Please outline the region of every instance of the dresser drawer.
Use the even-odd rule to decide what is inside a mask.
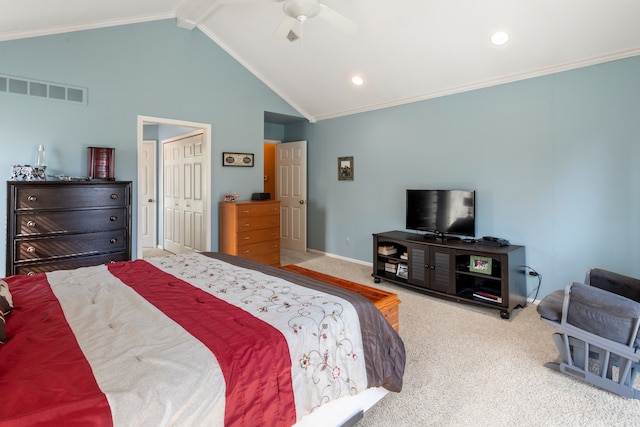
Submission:
[[[237,251],[237,255],[244,257],[251,257],[272,252],[280,252],[280,241],[278,240],[271,241],[251,244],[249,245],[239,246]]]
[[[263,242],[280,239],[279,228],[275,227],[253,231],[238,233],[238,247],[240,247],[256,243]]]
[[[126,208],[106,208],[108,209],[91,210],[39,212],[22,211],[16,214],[15,232],[16,236],[22,236],[54,233],[80,233],[98,231],[120,230],[126,228],[128,221],[127,212]]]
[[[237,222],[237,226],[236,231],[240,233],[250,231],[263,229],[268,228],[275,228],[279,227],[279,223],[280,219],[279,215],[269,215],[271,216],[254,217],[240,218]]]
[[[113,262],[130,260],[126,252],[117,252],[108,254],[92,256],[88,256],[57,260],[45,262],[33,262],[33,261],[18,263],[15,266],[15,274],[22,275],[28,275],[51,271],[71,269],[87,266],[91,266],[105,264]]]
[[[71,256],[95,254],[107,252],[125,251],[128,243],[125,230],[116,230],[116,231],[69,235],[61,235],[53,237],[21,239],[15,242],[15,261],[56,258]]]
[[[115,185],[80,185],[67,184],[58,186],[36,185],[22,185],[16,188],[15,198],[16,196],[15,208],[19,210],[26,209],[63,209],[120,206],[126,206],[129,200],[127,186]]]
[[[269,215],[279,215],[279,203],[263,202],[253,202],[251,203],[237,203],[236,207],[237,211],[237,215],[238,219]]]
[[[272,252],[254,255],[249,258],[261,263],[273,266],[280,267],[280,252],[278,251],[276,252]],[[249,257],[244,257],[247,258]]]

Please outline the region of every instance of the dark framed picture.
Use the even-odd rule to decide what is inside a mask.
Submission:
[[[254,153],[239,153],[223,152],[223,166],[254,167]]]
[[[354,180],[354,160],[353,155],[349,157],[338,157],[338,180]]]

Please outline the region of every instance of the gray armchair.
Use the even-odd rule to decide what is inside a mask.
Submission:
[[[634,382],[637,371],[640,367],[640,338],[638,334],[640,326],[640,280],[601,269],[591,269],[587,274],[584,284],[575,282],[562,290],[551,293],[540,302],[537,309],[543,320],[553,325],[559,331],[553,334],[553,339],[560,353],[561,363],[546,363],[545,366],[556,370],[578,379],[628,398],[640,399],[640,390],[634,388]]]

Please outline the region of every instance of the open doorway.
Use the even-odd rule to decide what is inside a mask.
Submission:
[[[198,231],[201,235],[204,250],[211,251],[211,188],[211,124],[144,116],[138,116],[138,131],[137,144],[138,166],[138,187],[134,197],[137,215],[137,248],[135,252],[136,258],[143,258],[143,246],[156,246],[152,250],[156,251],[164,249],[165,222],[163,213],[165,212],[165,169],[164,165],[165,161],[161,146],[161,141],[183,134],[196,133],[201,133],[202,137],[202,187],[200,191],[202,199],[202,229]],[[149,172],[149,151],[150,140],[156,141],[156,159],[152,160],[157,167],[155,172]],[[149,220],[151,214],[155,220],[155,237],[149,237],[150,232],[149,227],[154,226],[153,221]],[[157,127],[156,138],[149,138],[149,127]]]

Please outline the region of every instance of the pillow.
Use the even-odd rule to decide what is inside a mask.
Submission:
[[[6,335],[5,326],[6,322],[3,314],[1,312],[0,315],[0,344],[4,344],[6,341]]]
[[[11,294],[10,295],[8,284],[4,280],[0,280],[0,312],[6,316],[10,312],[13,307],[13,302]]]

